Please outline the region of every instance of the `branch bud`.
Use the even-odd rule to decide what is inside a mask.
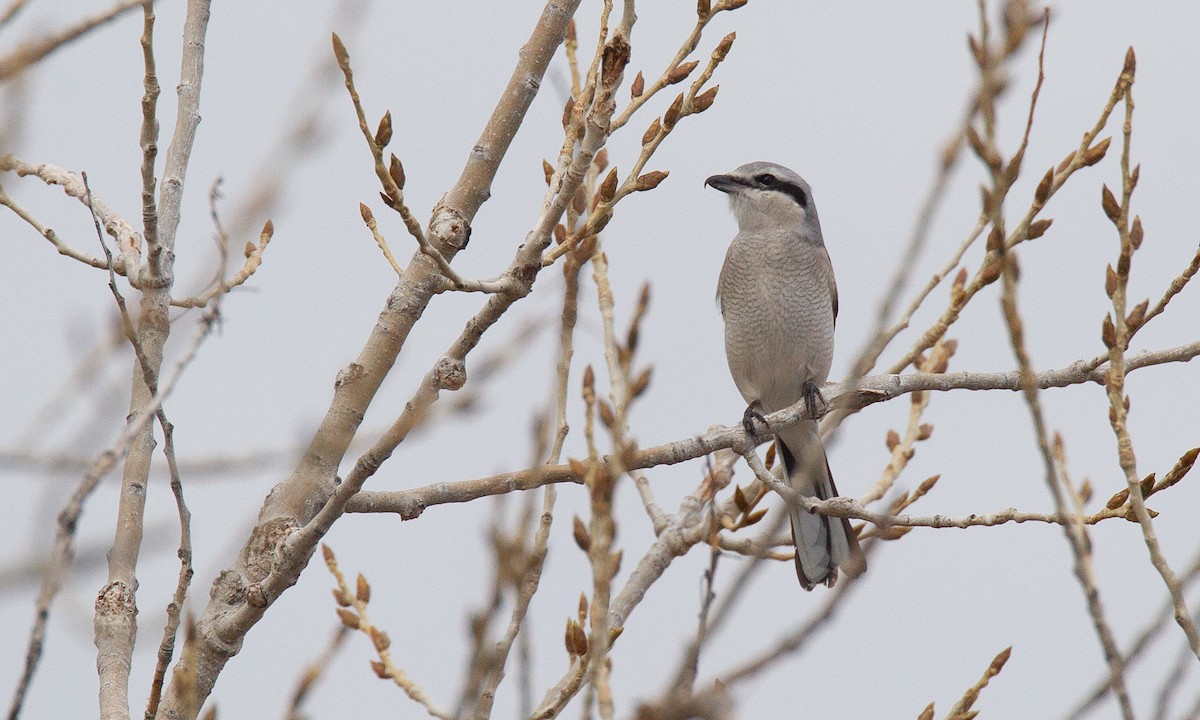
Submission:
[[[676,84],[686,79],[691,72],[697,67],[699,61],[693,61],[683,63],[674,68],[668,75],[666,83],[668,85]]]
[[[655,139],[659,133],[661,128],[661,123],[659,118],[655,118],[645,132],[642,138],[642,144],[643,146],[647,145]]]
[[[394,153],[390,157],[389,170],[389,174],[398,189],[403,190],[405,185],[406,179],[405,173],[401,162]]]
[[[676,124],[680,116],[684,96],[681,92],[673,101],[663,117],[662,124],[665,130],[670,131]]]
[[[599,195],[602,201],[607,203],[611,201],[615,195],[617,187],[617,169],[614,167],[609,171],[601,185],[599,191]]]
[[[645,191],[653,189],[659,185],[669,174],[669,172],[661,171],[654,171],[644,174],[638,177],[636,181],[636,191]]]
[[[632,98],[638,98],[644,93],[644,78],[643,74],[640,70],[632,82],[630,90]]]
[[[390,110],[385,113],[378,126],[374,139],[377,146],[381,149],[385,148],[393,137],[393,128]]]
[[[1108,185],[1102,185],[1102,207],[1106,215],[1114,224],[1118,222],[1120,211],[1120,207],[1113,194],[1107,186]]]
[[[1091,166],[1096,164],[1103,159],[1111,142],[1111,138],[1105,138],[1095,145],[1085,151],[1083,158],[1083,166]]]
[[[712,105],[719,89],[719,85],[713,87],[697,96],[692,101],[693,112],[698,113],[705,111]]]

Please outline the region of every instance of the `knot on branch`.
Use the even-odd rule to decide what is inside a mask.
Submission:
[[[601,82],[604,87],[611,88],[618,84],[630,59],[631,51],[629,42],[618,32],[604,47],[601,64]]]
[[[338,372],[335,381],[335,389],[339,389],[345,385],[353,383],[365,375],[365,368],[357,363],[350,363],[349,365]]]
[[[136,613],[136,599],[132,588],[120,581],[114,581],[105,586],[98,594],[95,604],[95,610],[97,618],[108,617],[130,617]]]
[[[444,356],[438,361],[433,370],[433,381],[438,389],[455,391],[462,388],[467,379],[465,363],[462,359],[446,357]]]
[[[435,248],[442,252],[446,248],[451,248],[457,251],[467,248],[471,234],[471,226],[469,220],[458,210],[445,206],[439,206],[435,211],[430,223],[430,238]]]
[[[247,575],[251,583],[257,583],[268,575],[276,563],[277,551],[289,535],[300,527],[299,523],[292,517],[277,517],[261,523],[255,527],[245,549],[243,560]]]

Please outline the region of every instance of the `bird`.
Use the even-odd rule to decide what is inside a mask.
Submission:
[[[790,488],[804,496],[825,499],[838,495],[815,418],[824,401],[819,388],[826,382],[831,367],[838,302],[837,286],[809,184],[794,171],[771,162],[750,162],[728,173],[709,176],[704,185],[726,193],[739,230],[730,244],[718,279],[717,300],[724,322],[725,347],[730,373],[747,406],[742,423],[750,434],[757,435],[756,425],[766,427],[762,416],[805,401],[809,417],[776,432],[775,438]],[[810,590],[820,583],[832,587],[837,581],[839,567],[852,578],[866,570],[865,556],[847,519],[811,513],[793,503],[790,512],[797,575],[802,588]]]

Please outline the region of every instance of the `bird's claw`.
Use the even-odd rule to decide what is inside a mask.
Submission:
[[[759,426],[764,432],[767,428],[767,423],[756,402],[747,407],[744,413],[742,423],[744,430],[753,437],[760,435]]]
[[[820,389],[815,382],[808,380],[803,384],[802,391],[805,403],[806,411],[809,417],[815,420],[824,415],[828,409],[828,403],[826,402]]]

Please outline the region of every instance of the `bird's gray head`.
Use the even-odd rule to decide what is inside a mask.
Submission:
[[[820,243],[820,227],[810,187],[804,179],[788,168],[770,162],[753,162],[742,165],[728,174],[715,175],[706,179],[705,184],[727,194],[740,230],[759,229],[777,227],[807,231],[804,235]]]

